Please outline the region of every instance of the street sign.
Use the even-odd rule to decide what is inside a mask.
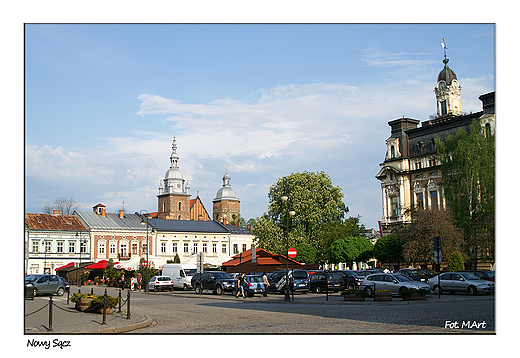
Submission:
[[[142,262],[142,266],[146,268],[148,266],[148,262],[146,260]]]
[[[297,254],[297,252],[295,248],[290,248],[288,251],[288,256],[291,258],[295,258]]]

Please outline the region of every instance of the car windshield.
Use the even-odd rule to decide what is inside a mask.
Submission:
[[[463,272],[465,273],[459,273],[467,280],[478,280],[480,279],[472,274],[468,273]]]
[[[261,276],[248,276],[248,279],[250,283],[255,283],[253,282],[259,283],[263,283],[263,277]]]
[[[404,282],[413,281],[407,277],[400,275],[394,275],[392,276],[400,282]]]
[[[495,274],[491,271],[485,271],[483,272],[486,277],[490,278],[494,278],[495,276]]]
[[[25,281],[26,281],[32,282],[36,280],[41,276],[32,275],[29,275],[25,276]]]
[[[218,279],[232,279],[232,277],[226,272],[217,272],[219,273],[215,273],[215,278]]]
[[[171,281],[170,277],[164,276],[160,277],[159,278],[158,276],[157,281]]]
[[[293,274],[293,278],[296,279],[307,279],[308,277],[308,276],[307,272],[303,271],[294,271]]]
[[[336,273],[330,273],[332,274],[328,274],[328,280],[341,280],[342,278],[340,274]]]
[[[184,271],[187,277],[188,276],[192,276],[196,274],[197,272],[197,270],[195,269],[184,269]]]

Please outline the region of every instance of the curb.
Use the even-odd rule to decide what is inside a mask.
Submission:
[[[139,329],[145,328],[153,324],[153,320],[145,315],[142,316],[146,317],[144,321],[129,325],[125,326],[108,328],[99,330],[89,331],[78,332],[73,334],[113,334],[124,333]]]

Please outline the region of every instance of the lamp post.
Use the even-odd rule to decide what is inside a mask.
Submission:
[[[146,225],[146,262],[147,262],[145,274],[145,293],[149,292],[148,282],[149,278],[149,243],[148,230],[150,225],[149,221],[151,220],[155,223],[154,219],[150,219],[144,215],[142,214],[150,214],[145,210],[141,210],[139,213],[141,217],[141,225]]]
[[[286,248],[286,286],[285,290],[284,301],[290,301],[290,284],[288,271],[288,258],[289,242],[288,238],[289,224],[289,216],[294,216],[295,212],[293,208],[289,209],[289,201],[288,203],[289,195],[289,191],[287,183],[285,177],[283,180],[284,190],[280,200],[287,203],[286,226],[285,234]]]

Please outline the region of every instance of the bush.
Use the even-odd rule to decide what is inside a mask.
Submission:
[[[447,270],[450,272],[457,272],[463,270],[464,270],[464,262],[463,257],[461,253],[457,251],[454,251],[450,256],[448,261]]]
[[[369,296],[368,292],[367,292],[363,290],[353,289],[349,289],[351,290],[346,290],[341,292],[341,295],[347,295],[354,294],[358,296],[362,296],[367,297]]]

